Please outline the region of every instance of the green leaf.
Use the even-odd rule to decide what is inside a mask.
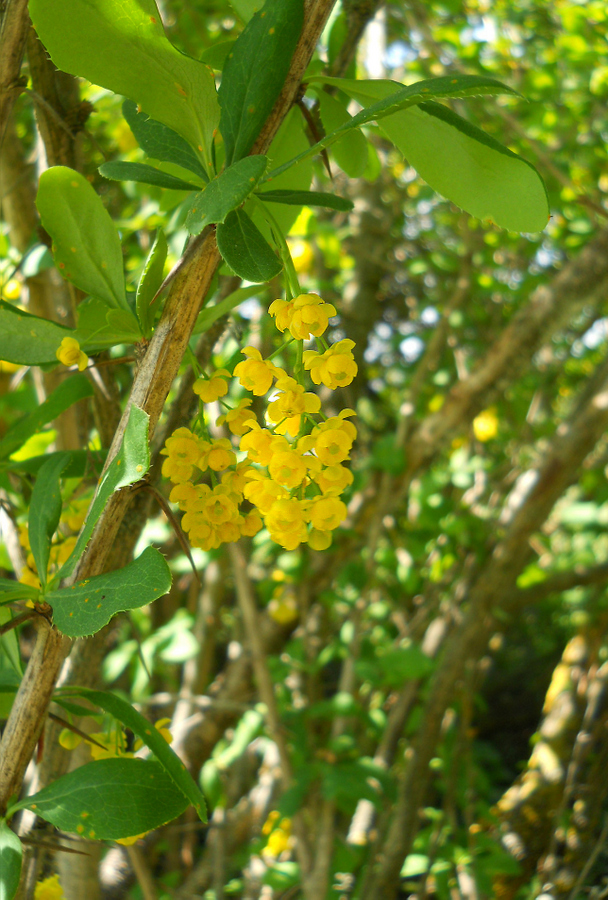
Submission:
[[[16,629],[11,629],[0,636],[0,655],[4,654],[16,676],[20,679],[23,674],[19,642]],[[13,611],[5,605],[0,608],[0,625],[4,625],[13,619]],[[0,669],[6,668],[0,659]]]
[[[262,0],[230,0],[230,4],[244,22],[248,22],[251,18],[262,6]]]
[[[152,185],[163,188],[184,191],[196,191],[200,189],[200,185],[188,182],[148,165],[125,161],[111,161],[100,166],[98,170],[103,177],[117,181],[130,181]]]
[[[270,190],[255,194],[258,198],[267,202],[300,206],[317,206],[342,211],[349,211],[353,209],[354,205],[352,201],[334,194],[323,192],[299,190]]]
[[[532,165],[444,106],[434,103],[423,103],[418,107],[384,120],[381,125],[382,130],[432,188],[472,215],[482,220],[489,219],[502,228],[518,232],[538,232],[545,228],[549,219],[549,207],[545,186],[538,172]]]
[[[163,231],[159,229],[147,259],[137,288],[136,299],[137,314],[145,337],[149,338],[151,334],[151,328],[154,317],[150,310],[150,305],[162,283],[164,267],[167,255],[168,245]]]
[[[17,835],[12,831],[4,820],[0,820],[0,900],[12,900],[17,891],[21,874],[22,860],[22,844]]]
[[[36,365],[53,362],[57,363],[56,353],[64,337],[73,336],[73,331],[48,320],[30,314],[0,299],[0,359],[17,364]]]
[[[228,166],[247,155],[272,109],[282,89],[303,26],[303,0],[267,0],[263,8],[252,17],[239,37],[225,64],[218,96],[221,109],[220,130],[225,143],[226,162]]]
[[[126,100],[122,107],[123,114],[141,148],[145,151],[147,155],[159,161],[174,163],[192,172],[206,182],[210,179],[208,174],[190,146],[176,131],[150,117],[146,113],[138,111],[137,104],[130,100]]]
[[[352,178],[361,177],[367,166],[368,160],[367,140],[359,129],[351,129],[332,145],[332,156],[343,171]],[[332,132],[350,121],[352,117],[340,102],[326,92],[321,90],[317,93],[319,100],[319,113],[326,132]]]
[[[36,202],[44,227],[53,239],[55,263],[65,278],[84,291],[93,295],[111,307],[128,309],[126,297],[122,253],[119,237],[112,221],[101,200],[84,176],[69,167],[57,166],[45,171],[41,176]]]
[[[224,223],[217,226],[217,245],[222,256],[233,271],[242,278],[255,283],[265,282],[278,275],[282,268],[281,262],[263,236],[247,214],[240,208],[229,213]]]
[[[0,459],[8,456],[20,447],[27,439],[41,430],[42,426],[52,421],[75,403],[94,394],[89,379],[83,373],[77,373],[69,376],[48,396],[46,400],[31,413],[23,417],[14,423],[0,442]]]
[[[382,120],[380,128],[432,188],[471,214],[481,219],[489,218],[498,225],[513,231],[532,232],[545,229],[549,215],[548,200],[543,182],[535,167],[444,106],[431,102],[423,102],[417,107],[395,113]],[[341,82],[341,87],[360,103],[369,102],[371,97],[381,98],[389,96],[395,85],[389,81]],[[481,89],[474,83],[460,87],[468,92],[455,95],[466,96]]]
[[[28,523],[28,532],[31,549],[42,587],[46,586],[48,564],[52,537],[57,529],[61,513],[62,503],[59,478],[67,463],[67,459],[63,457],[55,457],[44,464],[40,469],[32,492]]]
[[[63,831],[80,835],[85,839],[116,840],[148,832],[174,819],[185,811],[189,803],[159,763],[155,761],[124,757],[99,760],[86,764],[59,778],[37,793],[25,798],[10,809],[11,814],[25,807]]]
[[[234,47],[237,39],[233,39],[219,42],[206,49],[201,55],[200,60],[214,69],[220,71],[223,69],[228,55]]]
[[[120,488],[139,481],[147,473],[150,463],[150,458],[148,442],[148,433],[149,415],[136,406],[132,405],[119,451],[108,467],[102,478],[73,552],[56,577],[57,580],[68,577],[85,550],[96,523],[112,493]]]
[[[262,155],[253,155],[240,160],[225,170],[208,184],[206,188],[196,196],[186,219],[186,227],[191,234],[198,235],[206,225],[224,222],[228,213],[240,206],[252,192],[267,168],[268,158]]]
[[[71,696],[75,695],[87,700],[109,713],[135,733],[152,752],[169,775],[194,807],[202,822],[207,822],[204,798],[202,794],[182,762],[155,727],[127,702],[112,692],[98,691],[85,688],[67,688],[65,693]]]
[[[373,90],[369,85],[379,84],[382,95],[380,99],[368,106],[337,129],[287,163],[270,172],[263,181],[270,181],[304,159],[317,154],[321,148],[330,146],[344,134],[353,128],[357,128],[371,121],[377,121],[402,109],[408,108],[433,97],[460,97],[480,94],[517,93],[496,80],[480,76],[471,76],[445,77],[425,80],[395,91],[399,83],[383,81],[362,82],[318,76],[313,76],[310,81],[316,80],[330,84],[335,82],[346,92],[363,104],[368,102],[368,95],[362,101],[350,85],[364,84],[367,91]],[[390,90],[384,86],[390,86]]]
[[[29,10],[37,32],[58,68],[75,75],[83,76],[93,83],[135,100],[146,113],[175,131],[201,153],[207,167],[211,167],[211,145],[219,120],[219,109],[212,70],[202,63],[179,52],[166,38],[161,16],[154,0],[63,0],[58,4],[52,0],[31,0]]]
[[[97,474],[101,471],[107,454],[105,450],[77,450],[75,451],[63,451],[31,457],[24,460],[11,460],[6,463],[6,468],[12,471],[32,474],[36,474],[42,465],[50,459],[60,455],[65,457],[67,461],[63,474],[64,478],[82,477],[86,475]]]
[[[78,306],[78,326],[71,334],[78,340],[82,348],[89,353],[124,343],[129,344],[139,342],[143,335],[137,318],[129,311],[121,309],[110,309],[102,302],[93,297],[89,297]]]
[[[61,632],[72,638],[82,637],[94,634],[104,627],[117,612],[139,608],[152,602],[169,591],[171,584],[171,574],[163,555],[153,547],[147,547],[139,557],[123,568],[76,583],[70,587],[51,591],[45,595],[45,600],[53,607],[53,622]]]

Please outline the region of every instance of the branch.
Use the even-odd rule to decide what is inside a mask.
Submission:
[[[0,145],[4,136],[6,125],[16,97],[23,89],[25,85],[19,77],[29,24],[28,5],[27,0],[6,0],[0,26],[0,46],[3,50],[0,54]]]

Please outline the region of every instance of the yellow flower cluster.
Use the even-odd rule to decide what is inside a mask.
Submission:
[[[226,425],[244,458],[239,459],[229,438],[212,440],[181,426],[166,440],[162,473],[175,484],[169,497],[183,512],[182,526],[193,546],[208,550],[244,536],[252,536],[265,526],[276,543],[290,551],[306,541],[313,550],[324,550],[331,544],[332,532],[345,520],[348,511],[340,496],[354,479],[346,465],[357,431],[350,419],[355,411],[347,409],[330,418],[323,417],[319,395],[304,389],[304,371],[309,371],[313,383],[335,389],[350,384],[358,371],[352,352],[354,341],[344,339],[329,347],[322,337],[336,309],[315,294],[302,294],[290,300],[275,300],[268,309],[279,331],[289,331],[294,341],[301,342],[294,377],[250,346],[243,348],[244,360],[236,365],[233,373],[243,388],[259,398],[271,392],[266,408],[264,428],[251,408],[252,398],[246,398],[220,416],[215,425]],[[199,377],[192,388],[205,404],[214,402],[227,395],[229,373],[221,368],[209,378]],[[303,342],[316,338],[318,350],[303,350]],[[244,500],[253,508],[247,515],[241,510]],[[198,478],[207,472],[211,486]]]
[[[270,812],[266,821],[262,829],[262,834],[267,836],[267,842],[262,851],[263,856],[277,859],[282,854],[293,847],[293,839],[291,835],[291,820],[288,818],[280,818],[280,813],[275,810]]]

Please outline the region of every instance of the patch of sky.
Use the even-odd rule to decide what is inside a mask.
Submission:
[[[436,324],[439,319],[439,314],[436,308],[431,305],[423,310],[420,316],[420,320],[424,325],[429,326]]]
[[[594,322],[592,326],[585,332],[581,339],[587,349],[595,349],[608,338],[608,319],[603,318]]]
[[[422,353],[425,345],[421,338],[413,335],[404,339],[399,346],[400,351],[405,361],[411,363],[416,361]]]
[[[416,59],[418,55],[417,51],[410,45],[403,41],[395,41],[388,46],[385,55],[384,63],[387,68],[395,69],[401,66]]]
[[[255,297],[251,297],[240,304],[238,308],[239,314],[244,318],[249,320],[258,318],[261,307],[259,300]]]

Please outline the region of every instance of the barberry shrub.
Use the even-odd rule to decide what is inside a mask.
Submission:
[[[206,823],[208,805],[225,804],[221,774],[258,735],[278,749],[285,799],[264,818],[260,856],[286,887],[302,882],[307,898],[326,896],[330,861],[316,883],[300,809],[310,784],[295,775],[302,750],[282,733],[289,715],[273,688],[247,563],[252,555],[272,563],[274,584],[267,611],[277,628],[291,630],[299,615],[287,570],[318,563],[352,528],[358,412],[348,402],[362,356],[349,334],[339,289],[306,273],[313,261],[289,235],[296,219],[322,209],[345,218],[352,209],[346,175],[363,175],[377,158],[367,139],[380,132],[431,186],[473,216],[513,231],[536,232],[545,228],[549,212],[544,185],[534,167],[452,110],[453,99],[515,93],[509,86],[484,75],[452,74],[409,83],[337,77],[318,44],[333,1],[269,0],[263,5],[237,2],[232,43],[208,48],[202,61],[178,50],[167,38],[156,0],[30,0],[29,11],[44,51],[61,71],[83,79],[83,90],[114,122],[119,145],[101,148],[109,159],[95,172],[58,152],[40,175],[36,203],[43,242],[25,246],[0,303],[0,355],[3,373],[14,373],[14,385],[31,378],[45,401],[16,420],[0,440],[2,502],[21,547],[2,563],[13,568],[0,582],[5,727],[0,785],[0,894],[9,900],[19,891],[23,846],[10,825],[26,809],[75,838],[131,844],[191,808]],[[141,615],[184,579],[182,547],[197,571],[223,560],[225,544],[231,548],[242,619],[262,703],[239,721],[233,742],[214,754],[199,783],[173,748],[164,715],[154,723],[120,693],[99,690],[100,674],[84,679],[81,659],[55,687],[72,639],[100,639],[117,614]],[[51,271],[57,304],[46,312],[20,289],[28,254],[45,261],[30,277]],[[116,181],[129,199],[140,184],[157,199],[154,215],[114,216]],[[51,759],[39,788],[21,788],[52,702],[58,730],[49,729],[40,751]],[[335,756],[348,717],[361,715],[346,685],[326,712],[336,715]],[[174,545],[162,526],[165,554],[153,546],[151,498],[158,500],[176,536]],[[340,193],[328,188],[317,160],[329,151],[344,173]],[[353,769],[351,778],[385,788],[381,765]],[[25,674],[17,634],[35,623]],[[72,772],[57,760],[58,747],[73,754],[89,748]],[[36,897],[61,896],[54,874],[36,888]],[[123,267],[134,245],[150,248],[143,265]],[[51,442],[38,441],[42,428],[60,418]],[[140,648],[143,671],[156,653],[145,640]],[[117,668],[137,663],[137,640]],[[72,139],[81,125],[75,120],[60,127]],[[113,96],[125,97],[119,122]],[[96,731],[86,728],[91,715],[100,724]],[[279,868],[295,855],[297,868]],[[364,151],[363,167],[349,158]]]

